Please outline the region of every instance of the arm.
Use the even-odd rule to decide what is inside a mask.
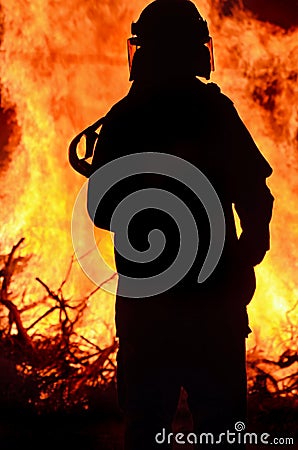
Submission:
[[[240,221],[242,232],[239,241],[239,255],[243,262],[249,265],[254,266],[260,263],[263,259],[266,253],[270,248],[270,235],[269,226],[272,216],[272,212],[274,199],[266,183],[266,179],[272,174],[272,169],[257,147],[253,139],[230,100],[225,97],[223,99],[225,104],[224,113],[224,137],[228,147],[228,173],[230,194]]]
[[[246,192],[239,195],[235,202],[235,208],[240,220],[242,231],[239,240],[239,255],[243,261],[249,265],[254,266],[262,262],[266,253],[270,248],[270,233],[269,226],[271,219],[274,199],[267,185],[265,180],[260,180],[252,186],[249,186]]]

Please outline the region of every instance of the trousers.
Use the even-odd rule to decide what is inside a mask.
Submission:
[[[193,435],[189,437],[189,441],[195,444],[194,448],[205,449],[217,448],[240,449],[245,448],[236,431],[235,426],[238,422],[246,423],[247,394],[245,336],[242,329],[233,324],[235,317],[229,318],[219,311],[205,309],[203,314],[193,314],[189,311],[182,317],[176,316],[173,327],[173,314],[169,313],[169,321],[164,317],[155,324],[144,324],[142,334],[139,327],[137,337],[131,332],[126,336],[119,336],[119,348],[117,358],[117,380],[119,404],[124,413],[125,423],[124,450],[139,450],[172,449],[177,437],[170,435],[182,386],[187,394],[187,400],[193,423]],[[229,430],[229,442],[226,441]],[[231,442],[234,437],[235,432],[235,443]]]

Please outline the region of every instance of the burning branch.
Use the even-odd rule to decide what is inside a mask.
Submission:
[[[254,351],[249,353],[248,357],[249,379],[251,382],[251,394],[256,392],[268,395],[283,396],[291,396],[295,395],[298,382],[298,375],[294,365],[298,363],[298,355],[296,351],[288,349],[281,355],[277,361],[271,360],[260,356],[258,350],[254,348]],[[277,370],[281,370],[284,369],[292,369],[284,376],[282,378],[280,374],[277,378],[274,372]]]
[[[33,345],[31,339],[22,323],[20,312],[16,306],[9,298],[9,288],[14,271],[16,266],[21,259],[14,257],[16,251],[20,247],[24,240],[22,237],[17,244],[13,246],[11,251],[0,274],[3,279],[1,286],[0,293],[0,303],[6,307],[9,311],[10,329],[13,323],[15,323],[17,328],[19,337],[29,348],[33,348]]]
[[[68,340],[73,330],[74,323],[78,320],[71,321],[68,314],[68,309],[77,309],[73,306],[69,305],[65,299],[64,299],[62,291],[58,293],[53,292],[41,279],[37,278],[36,279],[46,290],[50,298],[56,301],[56,306],[50,309],[48,313],[53,311],[59,309],[59,321],[61,325],[62,331],[62,335]]]

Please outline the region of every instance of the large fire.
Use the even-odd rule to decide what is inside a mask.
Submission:
[[[66,274],[73,251],[70,232],[72,209],[77,195],[84,180],[70,168],[67,159],[67,147],[73,136],[107,112],[112,105],[127,93],[129,86],[126,53],[126,40],[129,36],[130,24],[148,2],[142,0],[104,1],[2,0],[3,33],[0,56],[1,66],[2,111],[12,111],[8,123],[9,134],[3,155],[7,156],[7,161],[1,161],[2,235],[0,253],[5,255],[20,237],[26,237],[21,254],[31,255],[30,262],[14,281],[22,306],[36,305],[21,315],[26,328],[43,313],[48,306],[34,303],[44,295],[43,287],[34,280],[37,276],[54,289],[58,287]],[[298,213],[296,207],[298,190],[297,179],[297,105],[298,29],[284,30],[275,25],[257,20],[249,12],[236,8],[230,16],[221,14],[216,2],[203,0],[195,2],[201,13],[207,20],[214,40],[216,69],[212,78],[233,101],[259,147],[275,171],[268,183],[276,200],[271,228],[272,234],[272,249],[261,266],[257,268],[258,288],[249,310],[253,332],[248,340],[248,349],[257,345],[264,350],[268,358],[277,358],[286,349],[293,346],[293,335],[297,321],[297,271]],[[90,300],[84,315],[77,325],[79,333],[91,341],[106,345],[113,338],[114,296],[100,289]],[[94,286],[77,264],[73,264],[71,273],[65,286],[65,296],[77,299],[92,291]],[[49,333],[57,318],[52,313],[30,330],[31,335],[37,328]],[[105,251],[113,258],[112,249],[106,232],[98,236]]]

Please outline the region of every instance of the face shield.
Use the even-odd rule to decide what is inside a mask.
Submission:
[[[130,37],[127,41],[128,62],[129,67],[129,71],[131,74],[132,64],[135,53],[140,46],[139,40],[138,37]],[[211,71],[215,71],[214,55],[213,50],[213,41],[212,37],[209,36],[207,41],[204,44],[208,49],[210,57],[210,65]]]
[[[210,57],[210,63],[211,71],[215,71],[214,55],[213,50],[213,40],[211,36],[209,36],[209,39],[204,45],[208,48]]]
[[[132,37],[127,40],[128,64],[129,66],[129,71],[131,74],[132,64],[133,58],[137,49],[140,47],[138,42],[138,38],[136,37]]]

